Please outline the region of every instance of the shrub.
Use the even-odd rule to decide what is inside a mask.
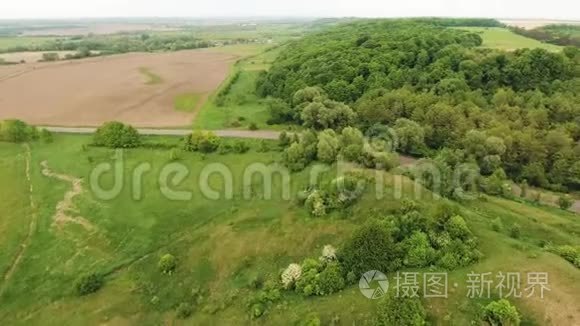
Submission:
[[[286,131],[283,131],[279,136],[279,146],[283,148],[285,148],[289,146],[291,142],[291,140]]]
[[[322,255],[320,258],[321,261],[326,262],[331,262],[336,260],[336,248],[330,245],[325,245],[322,251]]]
[[[503,225],[502,221],[500,217],[498,217],[492,221],[492,227],[493,231],[497,232],[501,232],[502,228],[503,230]]]
[[[53,134],[49,131],[48,130],[43,128],[40,132],[40,139],[45,143],[51,143],[54,141]]]
[[[250,122],[249,129],[250,130],[254,131],[259,129],[256,123],[252,122],[251,124]]]
[[[293,143],[284,151],[282,159],[284,163],[291,171],[295,172],[300,171],[304,169],[308,163],[305,157],[305,151],[304,146],[298,143]]]
[[[345,281],[339,264],[335,262],[332,262],[327,264],[325,268],[320,273],[317,278],[316,294],[322,296],[332,294],[344,289],[345,285]]]
[[[252,319],[258,318],[265,314],[269,306],[276,302],[280,300],[281,296],[279,284],[278,282],[273,282],[269,281],[264,284],[263,289],[249,299],[248,305],[250,309],[250,312]]]
[[[284,288],[287,289],[291,288],[295,283],[295,282],[299,280],[302,274],[302,269],[300,265],[296,264],[290,264],[284,271],[281,276],[281,281]]]
[[[570,196],[567,195],[559,197],[558,203],[560,208],[563,210],[567,210],[571,208],[574,203],[573,199]]]
[[[163,273],[167,274],[171,274],[176,268],[177,264],[176,259],[173,255],[169,254],[165,254],[167,255],[162,256],[159,261],[158,264],[159,268]]]
[[[131,126],[118,122],[107,122],[97,130],[93,138],[93,141],[96,146],[100,146],[112,148],[131,148],[139,146],[141,143],[141,138],[136,129]]]
[[[426,312],[419,298],[410,298],[406,297],[400,298],[396,297],[394,293],[391,293],[386,296],[379,302],[377,310],[377,316],[374,325],[379,326],[399,326],[403,325],[416,326],[426,325]]]
[[[520,316],[516,308],[508,301],[504,299],[500,299],[502,300],[492,302],[486,306],[483,310],[483,319],[493,326],[516,326],[520,324]]]
[[[250,150],[250,146],[243,140],[237,140],[234,144],[233,148],[236,153],[242,154],[247,152]]]
[[[34,140],[38,138],[38,132],[36,128],[28,125],[24,122],[19,120],[6,120],[1,122],[0,123],[0,141],[5,141],[9,142],[18,143]]]
[[[514,223],[510,229],[510,237],[514,238],[515,239],[519,239],[521,236],[521,228],[516,222],[515,225]]]
[[[104,277],[100,274],[92,273],[80,277],[75,284],[76,291],[79,296],[83,296],[97,292],[104,284]]]
[[[261,153],[265,153],[270,151],[271,149],[269,144],[268,141],[264,140],[261,140],[259,143],[258,149],[257,151]]]
[[[233,152],[233,148],[232,145],[227,142],[221,142],[218,148],[218,153],[222,155],[227,154]]]
[[[339,259],[346,271],[355,273],[355,275],[361,275],[370,270],[378,270],[384,272],[389,272],[397,270],[401,265],[401,259],[402,255],[393,238],[391,229],[387,223],[383,221],[371,220],[355,231],[350,239],[348,239],[339,252]]]
[[[308,211],[313,217],[322,217],[327,214],[327,210],[324,198],[320,191],[313,191],[308,197],[305,202],[305,207]]]
[[[180,159],[180,153],[179,149],[175,148],[172,148],[169,155],[169,160],[172,161],[176,161]]]
[[[315,313],[311,313],[307,315],[306,315],[303,320],[299,321],[297,325],[300,326],[320,326],[321,324],[321,322],[317,314]]]
[[[302,275],[297,281],[295,287],[296,291],[306,296],[311,296],[315,295],[322,296],[338,292],[345,287],[345,281],[339,265],[337,262],[332,262],[324,264],[322,262],[312,259],[307,259],[301,264],[302,271]]]
[[[191,316],[193,312],[193,308],[191,304],[187,303],[182,303],[177,307],[176,312],[176,316],[181,319],[186,319]]]
[[[424,232],[416,231],[405,241],[404,246],[406,250],[406,255],[404,261],[405,266],[414,267],[422,267],[429,266],[435,254],[435,250],[432,248],[427,235]]]
[[[567,245],[564,246],[554,247],[549,248],[549,251],[554,253],[560,256],[565,259],[569,262],[573,264],[575,267],[580,268],[580,248],[575,247]]]
[[[216,151],[220,145],[221,139],[211,132],[194,131],[191,135],[185,137],[183,146],[186,151],[198,151],[202,153],[211,153]]]
[[[446,224],[446,230],[452,238],[458,238],[464,240],[471,236],[471,232],[468,227],[464,219],[458,215],[454,215]]]

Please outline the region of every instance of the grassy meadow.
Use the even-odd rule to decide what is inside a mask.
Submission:
[[[5,290],[0,299],[0,321],[7,325],[113,324],[118,325],[196,324],[201,325],[246,324],[270,325],[293,324],[309,313],[318,313],[324,325],[336,321],[341,325],[365,324],[372,319],[376,302],[362,297],[356,285],[326,297],[304,298],[293,292],[284,292],[282,300],[257,321],[250,318],[247,301],[257,290],[250,285],[255,277],[276,279],[280,270],[307,257],[317,257],[325,244],[339,246],[355,229],[370,217],[386,216],[400,209],[401,201],[395,198],[393,175],[384,173],[384,198],[376,200],[374,186],[369,186],[361,201],[344,212],[335,212],[324,218],[313,218],[300,206],[282,197],[283,179],[274,176],[272,200],[263,199],[264,189],[258,176],[251,181],[251,199],[243,199],[243,174],[246,167],[257,162],[267,164],[279,161],[280,151],[257,152],[257,141],[247,154],[218,154],[180,153],[176,162],[169,147],[178,144],[178,138],[149,138],[160,146],[125,151],[122,178],[124,185],[119,195],[109,200],[100,199],[90,188],[90,172],[101,163],[113,163],[114,150],[85,146],[91,141],[88,136],[57,136],[52,144],[31,144],[31,179],[38,224],[16,272],[4,284]],[[466,300],[466,274],[472,272],[550,272],[550,289],[545,300],[523,298],[514,301],[527,325],[574,324],[580,320],[575,304],[580,292],[580,271],[565,260],[542,249],[541,243],[580,245],[580,222],[577,215],[551,208],[541,207],[491,197],[465,203],[460,207],[469,227],[478,238],[484,258],[477,264],[452,272],[449,277],[449,299],[432,299],[425,301],[430,320],[435,324],[478,324],[480,307],[490,299]],[[0,179],[10,187],[2,187],[0,233],[4,250],[0,255],[0,268],[6,271],[27,231],[31,210],[27,191],[29,186],[25,176],[25,148],[21,145],[0,144]],[[207,163],[221,163],[232,171],[234,182],[233,198],[212,200],[205,197],[199,187],[199,176]],[[44,160],[52,172],[82,179],[83,192],[73,200],[72,218],[82,217],[86,223],[54,223],[57,206],[71,189],[71,183],[42,175],[41,164]],[[172,189],[192,192],[191,200],[171,202],[161,194],[159,177],[162,167],[171,162],[186,165],[190,172],[182,183],[170,185]],[[97,293],[79,299],[74,292],[73,285],[78,276],[90,272],[100,272],[106,275],[104,287]],[[143,177],[142,197],[135,199],[133,170],[144,162],[152,167]],[[157,265],[160,257],[168,252],[177,258],[177,269],[170,275],[161,273]],[[197,298],[192,316],[185,320],[177,319],[175,309],[180,303],[190,301],[194,294]],[[289,184],[293,196],[308,184],[309,175],[307,170],[293,175]],[[523,228],[519,239],[510,238],[507,230],[515,222]],[[213,190],[223,189],[225,183],[217,174],[208,179]],[[426,209],[438,203],[426,191],[419,201]],[[104,188],[113,187],[114,177],[107,172],[100,181]],[[413,184],[404,178],[403,194],[406,198],[413,195]],[[497,232],[492,230],[490,223],[500,216],[505,227]],[[323,176],[323,182],[329,181],[334,173],[330,172]]]
[[[481,27],[460,27],[460,29],[478,33],[483,39],[483,47],[493,48],[507,51],[511,51],[522,48],[541,48],[550,51],[557,52],[563,49],[559,46],[542,42],[516,34],[509,30],[504,28],[492,27],[487,28]]]
[[[273,126],[266,123],[269,118],[269,114],[263,100],[258,97],[255,93],[256,81],[261,71],[267,70],[275,59],[281,50],[281,47],[267,48],[257,49],[253,54],[247,53],[246,57],[240,60],[233,66],[230,74],[230,78],[238,74],[237,79],[231,85],[230,91],[225,96],[224,104],[219,106],[216,102],[217,95],[222,91],[223,87],[229,83],[227,79],[222,85],[210,98],[201,109],[194,122],[194,128],[211,130],[229,128],[241,128],[246,129],[253,123],[260,129],[282,129],[282,126]]]
[[[41,45],[48,42],[53,41],[57,38],[53,37],[32,37],[24,36],[26,37],[8,36],[0,37],[0,52],[7,49],[22,46],[36,46]]]

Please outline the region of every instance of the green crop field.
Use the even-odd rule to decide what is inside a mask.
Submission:
[[[51,37],[0,37],[0,52],[7,49],[12,48],[23,46],[39,46],[51,41],[53,41],[57,38]]]
[[[493,48],[502,50],[511,51],[522,48],[540,48],[555,52],[560,51],[561,47],[551,44],[545,43],[516,34],[507,29],[503,28],[489,27],[490,28],[476,27],[461,27],[460,29],[478,33],[483,37],[483,47]]]
[[[0,318],[6,324],[98,324],[103,323],[130,324],[185,323],[177,319],[175,309],[180,303],[195,301],[192,319],[197,324],[250,324],[247,300],[259,291],[250,284],[255,277],[273,278],[290,263],[317,256],[326,244],[340,246],[354,229],[372,215],[390,214],[401,208],[401,201],[394,198],[394,180],[390,174],[384,174],[386,198],[376,200],[374,187],[369,187],[361,200],[347,211],[334,213],[322,218],[313,218],[293,200],[287,200],[282,197],[283,182],[275,176],[272,199],[264,199],[265,191],[259,177],[251,182],[251,198],[243,199],[243,172],[249,164],[275,162],[280,153],[275,151],[259,153],[253,148],[247,154],[207,155],[181,153],[177,162],[189,168],[190,174],[171,190],[190,191],[193,197],[184,201],[171,201],[164,197],[157,181],[162,168],[171,161],[169,149],[134,149],[123,152],[124,159],[117,176],[105,172],[100,187],[111,189],[116,180],[124,182],[119,195],[111,199],[101,199],[91,188],[91,171],[102,163],[113,163],[114,150],[83,146],[91,141],[87,136],[56,136],[53,144],[32,144],[31,149],[31,181],[38,223],[24,257],[12,276],[3,284],[5,291],[1,297]],[[542,308],[572,298],[580,291],[580,275],[575,267],[561,258],[541,249],[540,242],[579,245],[580,222],[575,215],[554,209],[537,207],[502,199],[488,198],[459,206],[469,227],[479,239],[484,256],[479,263],[449,274],[449,282],[458,286],[451,289],[448,300],[434,299],[425,301],[429,317],[435,323],[467,324],[477,319],[480,305],[486,303],[486,299],[466,301],[466,275],[471,272],[509,271],[513,272],[544,271],[550,273],[550,292],[543,301],[522,298],[514,301],[529,324],[543,319]],[[271,307],[259,322],[265,324],[283,324],[297,322],[310,313],[316,313],[325,324],[337,319],[344,324],[360,323],[373,317],[376,302],[363,297],[355,284],[336,294],[319,298],[304,299],[291,292],[283,292],[280,304]],[[11,188],[3,187],[2,251],[0,265],[6,271],[18,249],[18,242],[25,238],[31,213],[27,196],[28,182],[25,177],[25,148],[21,145],[0,144],[0,152],[3,158],[1,180]],[[198,187],[201,171],[210,163],[222,164],[232,171],[234,183],[233,199],[208,199]],[[78,276],[90,272],[106,274],[104,287],[100,291],[85,298],[77,298],[72,287]],[[65,214],[71,218],[55,221],[59,204],[71,190],[71,183],[62,180],[62,175],[82,180],[82,191],[72,199],[72,208]],[[168,253],[177,257],[177,269],[170,275],[160,273],[157,263],[160,257]],[[293,195],[308,184],[309,175],[307,170],[291,176],[290,188]],[[141,188],[135,188],[133,180],[135,167],[144,163],[152,167],[143,177]],[[514,223],[521,225],[521,238],[510,238],[506,228]],[[208,179],[213,190],[225,189],[223,180],[217,175]],[[491,230],[492,220],[500,217],[506,227],[498,232]],[[177,138],[152,138],[151,140],[168,146],[177,144]],[[438,203],[427,194],[422,196],[421,204],[426,209]],[[414,196],[409,180],[403,182],[404,196]],[[570,313],[569,306],[563,305],[555,310]],[[550,315],[560,321],[573,317]],[[134,198],[137,189],[142,189],[141,198]],[[41,161],[52,177],[42,171]],[[322,182],[332,177],[332,172],[325,175]]]

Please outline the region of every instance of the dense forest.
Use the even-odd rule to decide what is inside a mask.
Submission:
[[[553,53],[540,49],[522,49],[512,52],[481,48],[482,40],[478,34],[445,27],[463,24],[457,20],[420,19],[416,20],[380,20],[356,22],[337,26],[325,32],[310,35],[287,46],[269,71],[262,74],[257,82],[257,92],[268,99],[272,123],[300,124],[315,130],[333,129],[339,133],[346,127],[356,127],[368,136],[384,128],[393,128],[399,139],[399,151],[406,154],[436,158],[441,164],[451,169],[460,162],[477,163],[483,176],[489,179],[509,179],[558,190],[580,187],[580,106],[580,54],[578,48],[568,47],[561,53]],[[295,156],[308,155],[307,143],[290,147],[292,162],[301,166],[310,160],[297,160]],[[490,22],[466,20],[464,26]],[[364,152],[357,157],[365,158]]]
[[[516,33],[528,37],[536,39],[540,41],[563,46],[580,46],[580,26],[574,25],[567,25],[561,24],[559,25],[548,25],[529,30],[522,28],[514,27],[510,29]]]

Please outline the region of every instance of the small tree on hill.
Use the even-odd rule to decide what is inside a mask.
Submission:
[[[517,310],[509,301],[504,299],[492,302],[485,307],[483,311],[483,319],[488,322],[492,326],[515,326],[520,325],[520,316]]]
[[[84,296],[96,292],[103,286],[104,282],[104,278],[101,274],[91,273],[92,274],[85,275],[79,278],[75,284],[76,291],[79,296]]]
[[[563,210],[567,210],[571,208],[574,202],[572,198],[568,195],[564,195],[564,196],[559,197],[558,203],[560,208]]]
[[[120,122],[107,122],[97,130],[93,138],[94,145],[113,148],[131,148],[139,146],[141,143],[141,138],[136,129],[129,125],[126,125]]]

